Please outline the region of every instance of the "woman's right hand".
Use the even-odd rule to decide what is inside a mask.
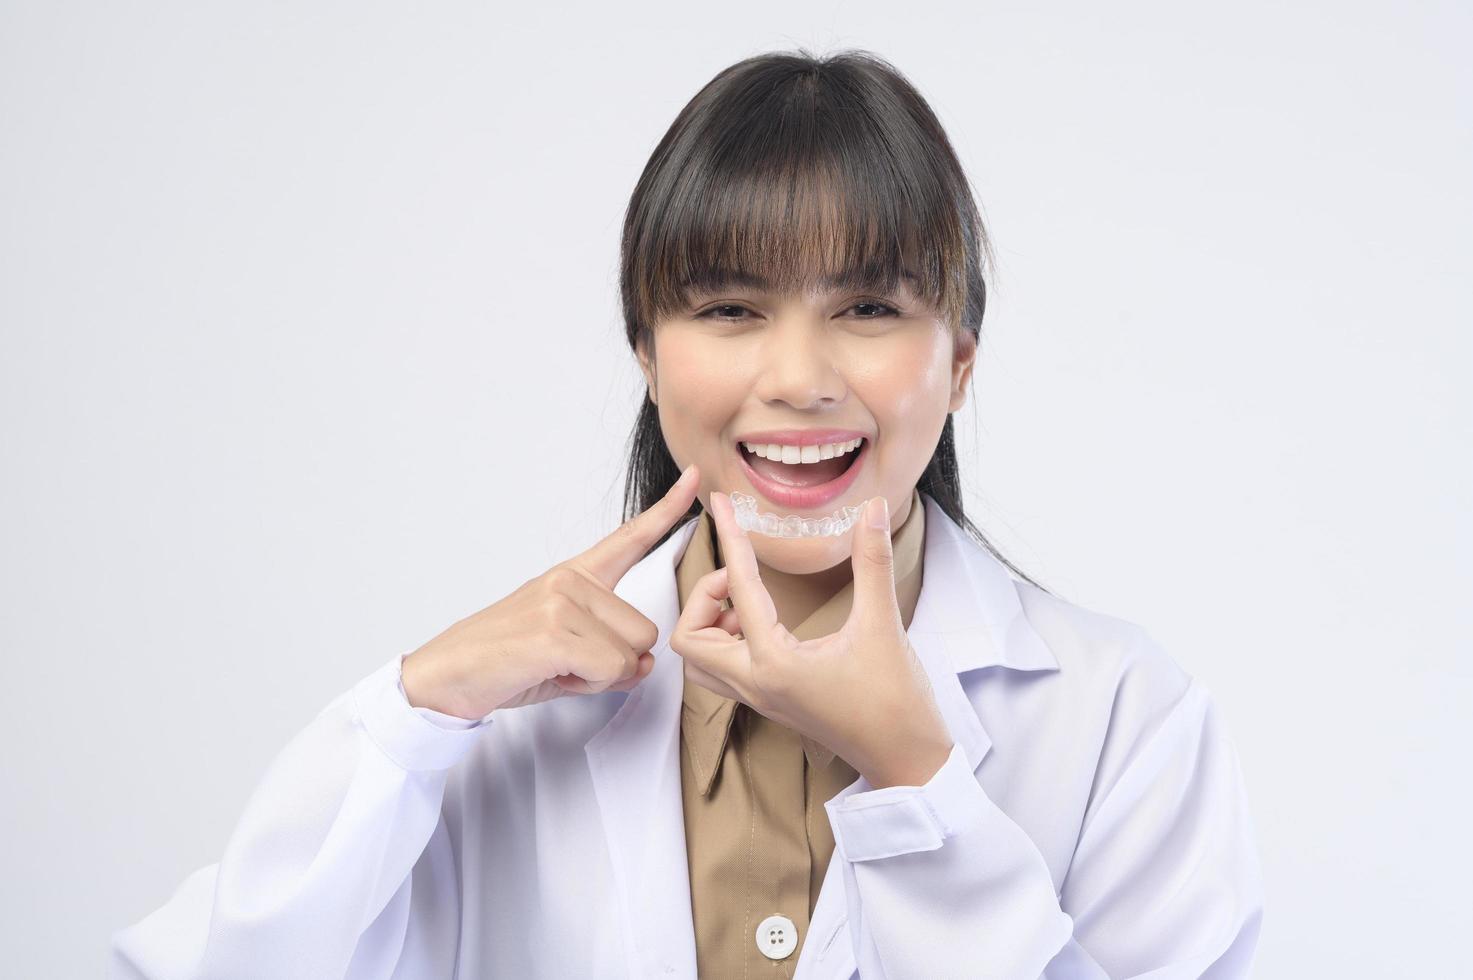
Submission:
[[[661,499],[583,553],[558,564],[499,601],[457,622],[403,659],[402,681],[409,704],[470,720],[483,718],[494,710],[524,706],[568,695],[630,689],[650,673],[655,663],[650,649],[658,639],[658,626],[612,591],[617,583],[689,508],[699,485],[699,471],[693,463]]]

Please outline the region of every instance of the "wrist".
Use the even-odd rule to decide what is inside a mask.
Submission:
[[[421,650],[408,655],[402,660],[400,682],[407,701],[412,707],[425,708],[458,718],[466,718],[461,709],[446,693],[451,690],[450,686],[441,683],[435,675],[432,664],[427,663]]]
[[[909,746],[903,755],[892,755],[882,758],[867,770],[860,771],[874,790],[894,786],[923,786],[937,774],[949,757],[956,742],[948,735],[943,739],[932,738]]]

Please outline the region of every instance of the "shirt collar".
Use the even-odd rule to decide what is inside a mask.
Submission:
[[[701,795],[707,795],[721,764],[739,702],[719,695],[685,679],[682,689],[681,734],[691,757]],[[903,524],[892,532],[896,592],[904,623],[908,628],[921,591],[925,534],[925,506],[918,490],[913,490],[909,511]],[[718,567],[719,543],[709,514],[702,509],[690,541],[675,570],[679,606],[683,608],[698,579]],[[834,633],[847,619],[852,605],[853,587],[852,579],[790,631],[801,641]],[[799,736],[810,767],[820,770],[834,758],[832,751],[805,736]]]

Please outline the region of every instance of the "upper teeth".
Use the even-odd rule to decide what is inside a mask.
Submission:
[[[742,442],[741,445],[749,452],[767,459],[791,464],[810,463],[840,455],[855,449],[863,442],[863,437],[844,442],[804,446]]]

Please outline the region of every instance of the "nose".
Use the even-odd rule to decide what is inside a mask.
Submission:
[[[785,317],[764,333],[762,341],[761,371],[756,393],[764,403],[782,403],[799,410],[823,407],[843,399],[847,387],[834,362],[830,345],[823,330],[814,326],[801,317]]]

